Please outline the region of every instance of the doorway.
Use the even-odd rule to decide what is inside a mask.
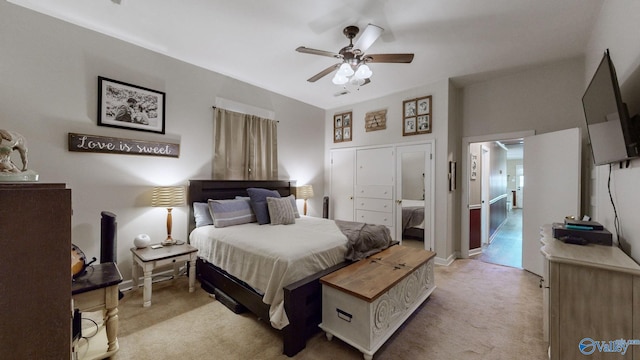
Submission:
[[[525,136],[530,136],[530,132],[515,133],[463,139],[463,153],[467,154],[463,159],[462,177],[468,183],[463,188],[462,197],[463,205],[462,218],[461,257],[472,257],[479,260],[518,268],[522,268],[522,219],[523,205],[521,196],[524,184],[524,174],[522,167],[524,156],[522,140]]]
[[[522,268],[522,188],[524,184],[523,159],[523,138],[505,139],[496,141],[479,143],[482,155],[480,159],[480,183],[481,217],[480,236],[482,240],[480,249],[476,249],[477,259],[491,263],[518,268]],[[471,143],[470,151],[479,146]],[[479,230],[471,227],[470,232]],[[471,194],[470,203],[474,202]]]

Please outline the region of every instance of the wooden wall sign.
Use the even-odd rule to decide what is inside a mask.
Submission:
[[[365,128],[366,132],[386,129],[386,117],[387,109],[371,112],[366,113],[365,118]]]
[[[137,140],[120,138],[106,137],[92,135],[68,133],[68,150],[76,152],[86,152],[109,153],[173,157],[179,157],[179,144],[168,143]]]

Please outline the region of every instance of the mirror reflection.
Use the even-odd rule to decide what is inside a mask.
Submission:
[[[416,238],[422,240],[424,237],[424,231],[425,221],[424,217],[425,199],[425,167],[426,160],[424,151],[418,151],[416,152],[405,152],[401,153],[402,188],[402,197],[401,201],[402,209],[402,234],[403,238]]]

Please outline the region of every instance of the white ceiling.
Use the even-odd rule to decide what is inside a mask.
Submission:
[[[328,109],[376,98],[449,78],[465,83],[583,54],[593,25],[603,0],[268,0],[8,0],[8,1],[123,40],[324,109]],[[412,64],[370,64],[373,74],[371,83],[342,96],[333,96],[342,88],[331,83],[332,73],[312,84],[305,80],[338,61],[332,58],[299,53],[294,50],[299,46],[335,52],[349,44],[342,31],[347,25],[358,25],[362,32],[369,22],[386,29],[366,53],[416,53]]]

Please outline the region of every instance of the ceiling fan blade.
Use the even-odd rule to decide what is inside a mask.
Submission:
[[[305,46],[301,46],[297,48],[296,47],[296,51],[303,53],[332,57],[337,58],[342,58],[342,55],[332,52],[304,47]]]
[[[339,68],[342,64],[343,63],[337,63],[323,70],[317,74],[313,76],[306,81],[310,82],[314,82],[325,76],[335,70]]]
[[[414,57],[414,53],[399,53],[395,54],[368,54],[364,57],[366,62],[381,63],[411,63]]]
[[[384,29],[376,25],[372,24],[368,24],[367,26],[354,45],[354,49],[359,49],[363,53],[378,39],[384,30]]]

